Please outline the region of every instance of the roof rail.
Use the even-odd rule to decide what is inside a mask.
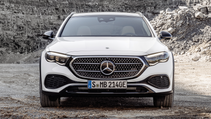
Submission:
[[[71,14],[75,14],[77,12],[71,12]]]
[[[138,14],[142,17],[143,17],[143,14],[140,12],[135,12]]]

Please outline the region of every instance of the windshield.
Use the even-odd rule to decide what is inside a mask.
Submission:
[[[151,33],[149,29],[144,20],[140,17],[136,17],[116,16],[112,16],[104,15],[102,16],[86,16],[80,17],[82,16],[74,17],[70,18],[63,30],[62,34],[61,32],[61,37],[75,37],[94,36],[110,36],[108,37],[117,36],[121,36],[140,37],[152,37]]]

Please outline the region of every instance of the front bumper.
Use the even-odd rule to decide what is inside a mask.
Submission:
[[[102,95],[107,96],[111,95],[122,96],[147,96],[167,94],[172,93],[173,86],[174,80],[174,69],[173,56],[170,56],[168,61],[164,63],[160,63],[154,66],[151,66],[145,69],[145,70],[140,76],[133,79],[129,79],[127,80],[128,84],[128,87],[142,87],[147,89],[149,91],[145,92],[141,92],[135,91],[131,92],[126,90],[127,91],[112,92],[114,91],[105,91],[93,92],[89,90],[83,91],[67,91],[68,88],[73,87],[87,87],[87,79],[82,79],[76,76],[72,73],[68,67],[57,65],[59,64],[47,62],[45,59],[44,53],[42,53],[41,60],[41,75],[42,91],[47,94],[50,95],[68,96],[81,95],[90,95],[88,96],[95,95]],[[55,89],[47,88],[45,85],[45,81],[44,79],[49,75],[61,75],[66,77],[72,81],[72,82],[63,86],[59,87]],[[169,86],[164,88],[160,88],[151,84],[147,83],[146,82],[147,79],[153,76],[164,76],[168,77],[169,85]]]
[[[51,92],[41,91],[45,94],[49,96],[64,97],[150,97],[161,96],[165,96],[173,93],[173,90],[167,92],[159,93],[147,93],[131,92],[117,92],[119,93],[115,92],[100,92],[96,93],[90,92],[66,92],[66,87],[65,89],[58,93]]]
[[[168,95],[173,93],[173,90],[166,92],[160,93],[156,93],[148,88],[142,85],[143,84],[137,84],[139,83],[134,84],[132,83],[128,84],[128,89],[126,90],[118,89],[104,90],[106,89],[95,90],[97,89],[92,90],[86,89],[87,85],[86,83],[82,83],[78,84],[77,83],[73,83],[59,92],[59,93],[43,91],[43,93],[50,96],[65,97],[83,97],[85,96],[90,97],[94,96],[95,97],[131,97],[148,97],[159,96],[163,96]]]

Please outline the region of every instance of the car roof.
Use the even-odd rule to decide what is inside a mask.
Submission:
[[[131,16],[142,17],[142,14],[139,12],[135,13],[131,13],[119,12],[92,12],[88,13],[74,13],[73,16],[93,16],[97,15],[95,16],[102,15],[108,15],[123,16]]]

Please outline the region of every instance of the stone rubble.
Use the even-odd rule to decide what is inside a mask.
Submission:
[[[179,6],[177,9],[171,10],[168,8],[165,13],[164,11],[156,17],[154,18],[150,21],[157,33],[158,35],[160,31],[167,31],[171,33],[173,37],[172,40],[166,40],[162,41],[163,43],[167,45],[172,52],[176,55],[181,55],[186,54],[190,55],[193,54],[193,56],[189,57],[194,61],[199,61],[200,58],[205,57],[211,56],[211,46],[210,48],[211,40],[211,10],[211,5],[204,5],[198,4],[196,5],[191,7],[183,6]],[[211,60],[207,60],[205,61],[209,61]],[[195,50],[192,49],[195,48]]]

